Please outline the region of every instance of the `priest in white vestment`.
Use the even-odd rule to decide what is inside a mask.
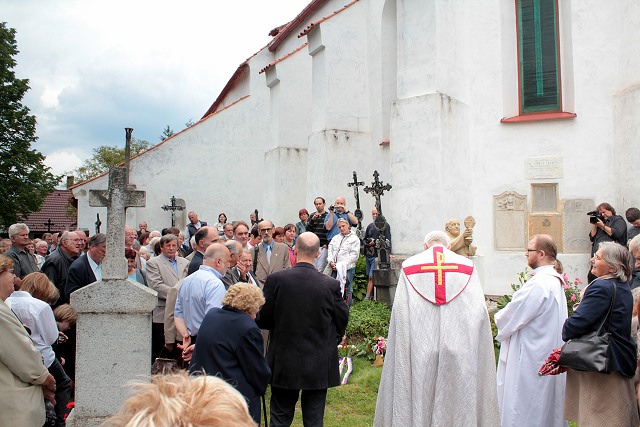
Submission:
[[[472,261],[447,249],[450,241],[445,233],[437,231],[427,234],[424,245],[425,251],[406,260],[403,264],[398,284],[390,322],[388,345],[377,401],[374,423],[375,427],[481,426],[494,427],[499,425],[499,418],[495,385],[495,358],[489,318],[481,285]]]
[[[499,332],[496,338],[501,344],[497,376],[498,396],[502,426],[546,426],[550,427],[568,425],[563,419],[566,374],[539,377],[537,373],[551,352],[563,344],[561,336],[563,324],[567,318],[567,303],[563,287],[565,283],[561,275],[555,270],[557,249],[551,237],[547,235],[535,235],[528,244],[526,256],[533,275],[521,288],[514,293],[511,302],[493,317]]]

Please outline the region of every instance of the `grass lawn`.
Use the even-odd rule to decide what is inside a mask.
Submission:
[[[372,361],[365,358],[353,357],[354,368],[347,384],[328,389],[324,422],[326,426],[337,427],[368,427],[372,425],[375,412],[377,393],[382,371],[382,367],[372,367]],[[298,402],[294,419],[292,426],[300,427],[303,425],[300,407],[300,402]],[[269,406],[270,391],[268,389],[266,399]]]

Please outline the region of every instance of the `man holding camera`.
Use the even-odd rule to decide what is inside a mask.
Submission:
[[[612,241],[620,244],[626,247],[627,239],[627,227],[625,221],[621,216],[617,215],[614,208],[608,203],[601,203],[596,207],[596,211],[587,213],[591,216],[590,220],[592,227],[589,237],[592,243],[591,256],[593,257],[601,242]],[[590,271],[588,274],[588,281],[590,282],[596,278]]]
[[[346,209],[346,201],[344,197],[338,196],[333,205],[330,206],[328,214],[324,220],[324,225],[327,231],[327,240],[329,241],[340,232],[339,231],[337,223],[338,219],[343,218],[347,220],[352,226],[357,226],[358,220],[355,215]]]

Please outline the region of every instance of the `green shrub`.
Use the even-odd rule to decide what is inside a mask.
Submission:
[[[357,261],[355,269],[353,284],[353,292],[352,296],[354,302],[362,301],[366,295],[366,290],[368,281],[368,277],[366,273],[366,258],[362,255],[360,255]]]
[[[360,343],[372,337],[381,335],[387,338],[391,313],[391,309],[385,304],[370,300],[357,302],[350,308],[350,316],[346,331],[347,339],[347,343]]]

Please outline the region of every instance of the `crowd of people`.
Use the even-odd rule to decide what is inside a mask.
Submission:
[[[422,252],[403,262],[389,329],[386,360],[380,384],[374,426],[415,425],[565,425],[568,418],[582,425],[638,425],[638,355],[636,341],[640,308],[640,209],[627,209],[628,228],[609,203],[601,203],[592,214],[590,280],[572,316],[568,316],[562,267],[553,238],[547,235],[533,235],[524,253],[531,276],[495,316],[500,353],[496,369],[489,317],[474,261],[453,251],[449,234],[437,230],[426,235]],[[188,395],[197,387],[206,401],[213,388],[229,400],[212,399],[191,417],[214,417],[231,409],[247,425],[261,422],[261,397],[271,384],[269,416],[272,426],[291,425],[297,400],[301,398],[304,425],[323,425],[327,388],[340,385],[336,346],[344,337],[352,296],[351,281],[362,242],[351,229],[359,223],[341,196],[325,211],[325,199],[317,197],[313,215],[301,208],[298,222],[279,227],[252,214],[249,221],[228,221],[224,212],[212,226],[192,212],[184,232],[172,227],[152,232],[142,220],[138,230],[128,226],[124,229],[128,277],[155,290],[159,294],[152,314],[151,363],[167,359],[187,373],[158,377],[138,390],[108,425],[124,425],[140,410],[152,424],[157,411],[141,396],[153,396],[157,408],[169,396]],[[41,425],[49,418],[57,425],[64,425],[68,402],[73,399],[76,315],[71,303],[73,292],[101,279],[107,243],[104,233],[88,237],[83,231],[67,231],[32,241],[26,224],[9,226],[10,247],[3,241],[4,255],[0,255],[0,334],[14,345],[2,345],[0,375],[22,384],[17,391],[6,386],[0,416],[1,425]],[[539,370],[565,342],[600,329],[611,334],[610,373],[557,368],[554,375],[539,375]],[[364,243],[368,274],[377,254],[370,246],[381,234],[372,224],[365,233]],[[209,375],[217,376],[233,385],[220,383]],[[383,230],[385,239],[390,240],[390,230]]]
[[[293,414],[291,387],[302,390],[306,416],[322,421],[326,387],[339,385],[338,374],[330,360],[337,359],[336,346],[344,334],[352,288],[353,272],[359,252],[359,239],[351,229],[359,221],[346,207],[346,200],[341,196],[326,210],[324,197],[314,199],[314,214],[303,208],[299,212],[299,221],[277,227],[271,221],[259,219],[253,212],[247,221],[229,221],[223,212],[213,226],[200,219],[196,212],[188,212],[189,221],[184,230],[168,227],[161,230],[150,230],[146,221],[140,221],[138,230],[126,225],[123,254],[127,261],[127,277],[158,292],[157,304],[152,313],[151,364],[160,360],[172,360],[195,375],[203,372],[232,380],[249,404],[248,409],[255,422],[261,421],[259,396],[263,395],[269,382],[283,390],[279,399],[277,390],[272,398],[271,419],[286,419]],[[7,366],[9,372],[17,376],[40,401],[33,410],[57,425],[64,425],[69,402],[73,400],[75,372],[76,315],[72,305],[74,292],[102,279],[102,263],[107,253],[107,236],[101,233],[88,237],[88,230],[62,231],[31,240],[27,224],[17,223],[8,228],[9,239],[0,240],[0,264],[5,291],[2,299],[14,319],[22,324],[22,331],[12,331],[14,340],[22,339],[27,334],[41,354],[41,363],[33,363],[31,376],[25,378],[20,367]],[[313,350],[319,360],[305,365],[299,379],[291,383],[294,359],[268,358],[268,353],[297,341],[303,355],[322,342],[326,350]],[[278,298],[292,308],[294,314],[286,314],[292,319],[312,316],[309,325],[322,330],[310,335],[300,320],[281,323],[281,303],[271,306]],[[319,290],[309,289],[307,300],[287,295],[291,280],[306,280],[311,287],[320,286]],[[255,318],[263,305],[270,308],[270,317]],[[1,411],[0,421],[17,420],[10,412]],[[18,404],[11,411],[29,415]]]

